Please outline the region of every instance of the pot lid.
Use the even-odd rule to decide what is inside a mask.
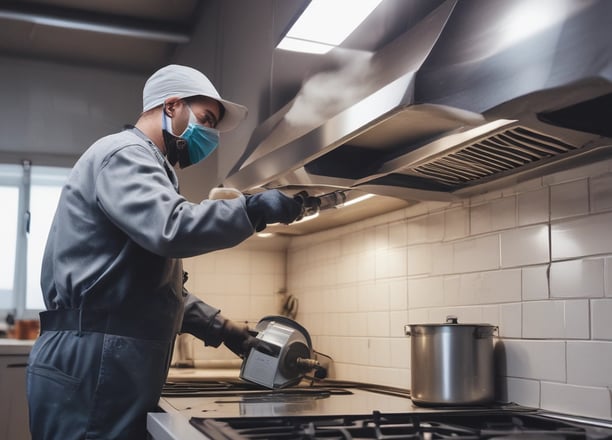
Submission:
[[[452,327],[487,327],[496,328],[497,326],[491,324],[485,323],[459,323],[457,317],[453,315],[448,315],[446,318],[446,322],[442,323],[428,323],[412,324],[408,324],[406,327]]]

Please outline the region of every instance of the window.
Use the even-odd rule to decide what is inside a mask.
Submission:
[[[40,284],[40,271],[45,244],[61,191],[69,172],[67,168],[32,166],[27,161],[22,165],[0,165],[0,199],[3,205],[3,214],[0,219],[0,309],[15,313],[18,318],[33,318],[44,306]]]

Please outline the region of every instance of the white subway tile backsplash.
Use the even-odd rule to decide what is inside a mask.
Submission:
[[[612,258],[607,257],[609,258],[605,258],[604,265],[604,288],[606,297],[612,297]]]
[[[367,333],[369,336],[382,337],[390,337],[390,316],[388,311],[373,311],[367,314]]]
[[[422,245],[412,246],[407,249],[407,275],[417,275],[428,274],[432,272],[432,248],[430,244],[426,244]]]
[[[567,382],[572,384],[579,385],[608,387],[612,387],[612,342],[594,341],[567,341]]]
[[[408,310],[394,311],[393,310],[389,312],[389,335],[392,337],[405,337],[404,328],[405,325],[409,324],[409,314]]]
[[[561,413],[605,419],[612,419],[612,411],[610,393],[610,389],[601,387],[589,387],[558,383],[541,382],[541,407],[545,409]]]
[[[464,305],[477,304],[499,303],[519,301],[521,297],[521,273],[519,269],[496,271],[481,272],[461,275],[459,289],[458,304]]]
[[[481,309],[481,318],[483,323],[490,324],[496,326],[500,325],[500,305],[493,305],[491,306],[483,306]]]
[[[538,339],[587,339],[589,336],[589,309],[587,300],[571,300],[569,301],[536,301],[526,302],[522,304],[523,331],[521,335],[525,338]]]
[[[552,186],[550,189],[551,193],[551,220],[587,214],[589,210],[588,182],[586,178],[580,180],[574,181]]]
[[[587,297],[600,297],[604,296],[604,260],[600,258],[592,258],[590,259],[565,261],[552,263],[550,271],[550,296],[554,298]]]
[[[461,273],[495,269],[499,268],[500,244],[498,234],[470,239],[464,240],[454,243],[453,248],[453,269],[454,273]]]
[[[469,228],[469,209],[462,208],[445,211],[445,215],[444,226],[445,224],[444,240],[447,241],[465,237],[470,233]]]
[[[399,279],[397,280],[393,280],[389,282],[389,306],[390,310],[408,310],[408,281],[405,279]]]
[[[522,267],[522,299],[525,301],[546,299],[549,297],[548,276],[548,265],[542,265],[538,266]]]
[[[500,304],[500,313],[499,336],[505,338],[522,338],[522,310],[521,303],[515,303],[511,304]]]
[[[375,275],[377,280],[388,278],[402,277],[406,275],[408,266],[407,263],[407,253],[406,249],[402,247],[403,248],[392,248],[376,254],[376,268]]]
[[[377,251],[387,249],[389,246],[389,225],[387,224],[376,226],[375,231],[375,247]]]
[[[372,252],[364,252],[357,255],[357,281],[367,281],[375,279],[376,270],[376,254]]]
[[[401,210],[324,233],[292,239],[287,260],[289,291],[300,297],[299,321],[311,332],[316,348],[325,347],[334,358],[334,373],[339,379],[369,381],[396,386],[409,386],[410,337],[404,335],[405,324],[442,323],[450,313],[465,323],[482,322],[500,326],[496,338],[503,392],[507,399],[520,404],[597,417],[610,417],[609,388],[612,384],[612,324],[612,235],[608,233],[612,224],[612,160],[605,164],[557,174],[455,203],[437,202],[419,203]],[[280,298],[267,292],[279,281],[252,275],[250,295]],[[219,282],[212,291],[212,300],[235,302],[232,292]],[[260,273],[282,265],[271,262],[256,270]],[[262,260],[251,257],[251,271]],[[210,292],[212,271],[204,284]],[[264,300],[271,308],[274,301]]]
[[[455,276],[447,276],[443,277],[443,304],[450,306],[458,305],[462,304],[461,293],[461,281],[463,277],[466,277],[466,275],[462,276],[459,275]]]
[[[590,188],[590,202],[591,212],[600,212],[612,210],[612,173],[607,173],[602,175],[590,178],[589,184]]]
[[[507,229],[516,227],[517,223],[517,218],[516,197],[513,196],[509,197],[505,197],[491,202],[491,227],[493,231]],[[473,230],[471,233],[474,234]]]
[[[410,309],[417,308],[442,306],[444,297],[443,292],[443,277],[436,277],[434,278],[420,278],[410,279],[408,282],[408,301]]]
[[[401,368],[406,369],[410,368],[410,339],[404,336],[403,338],[394,338],[389,341],[390,348],[391,360],[389,366],[393,368]]]
[[[353,283],[357,278],[357,263],[358,259],[357,254],[344,254],[339,259],[337,266],[337,279],[339,284]]]
[[[501,267],[514,267],[524,265],[541,264],[549,261],[549,248],[548,225],[537,225],[513,230],[505,231],[500,234],[501,262]]]
[[[593,339],[612,341],[612,299],[594,299],[590,301],[591,309],[591,334]]]
[[[434,275],[449,274],[454,272],[454,245],[451,243],[439,243],[431,245],[432,261],[432,274]]]
[[[493,229],[491,223],[492,209],[490,203],[480,204],[481,205],[472,206],[470,210],[470,231],[472,235],[476,235],[489,232]]]
[[[389,225],[389,247],[405,247],[407,243],[407,227],[405,222],[397,222]]]
[[[506,371],[508,376],[512,377],[528,379],[538,379],[561,382],[565,382],[566,376],[565,342],[555,341],[513,340],[505,340],[497,342],[504,344],[502,345],[506,362]]]
[[[432,322],[429,317],[429,311],[432,309],[428,309],[422,308],[424,309],[410,309],[408,312],[408,324],[421,324],[428,323]]]
[[[610,234],[610,225],[612,225],[612,213],[604,213],[562,222],[551,225],[551,254],[553,260],[572,258],[601,254],[607,254],[612,253],[612,234]]]
[[[528,407],[537,408],[540,406],[540,381],[514,378],[507,378],[507,381],[505,391],[500,397],[501,400],[505,402],[511,402]]]
[[[444,228],[444,211],[426,216],[410,219],[407,223],[407,243],[410,244],[437,242],[443,240],[445,231]]]
[[[543,188],[533,191],[519,193],[517,197],[518,215],[518,224],[521,226],[545,222],[549,221],[549,188]]]
[[[388,338],[368,338],[368,365],[383,367],[389,367],[391,363],[391,350],[390,343]]]

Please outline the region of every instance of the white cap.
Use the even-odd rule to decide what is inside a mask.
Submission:
[[[210,80],[203,74],[197,70],[190,67],[172,64],[164,67],[155,72],[146,82],[143,91],[143,112],[144,112],[163,104],[166,99],[172,97],[185,98],[198,95],[209,97],[216,100],[224,106],[224,113],[222,119],[218,122],[217,129],[221,131],[228,131],[236,127],[240,122],[246,118],[247,108],[241,105],[222,99]]]

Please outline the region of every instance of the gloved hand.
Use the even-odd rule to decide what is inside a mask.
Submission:
[[[221,338],[224,344],[228,348],[239,357],[244,357],[253,346],[257,345],[257,337],[256,339],[257,332],[250,330],[246,324],[242,324],[226,319],[221,330]]]
[[[301,216],[304,208],[303,201],[288,196],[278,190],[274,189],[251,195],[246,197],[247,214],[256,231],[261,232],[268,224],[275,223],[280,223],[289,224]]]

